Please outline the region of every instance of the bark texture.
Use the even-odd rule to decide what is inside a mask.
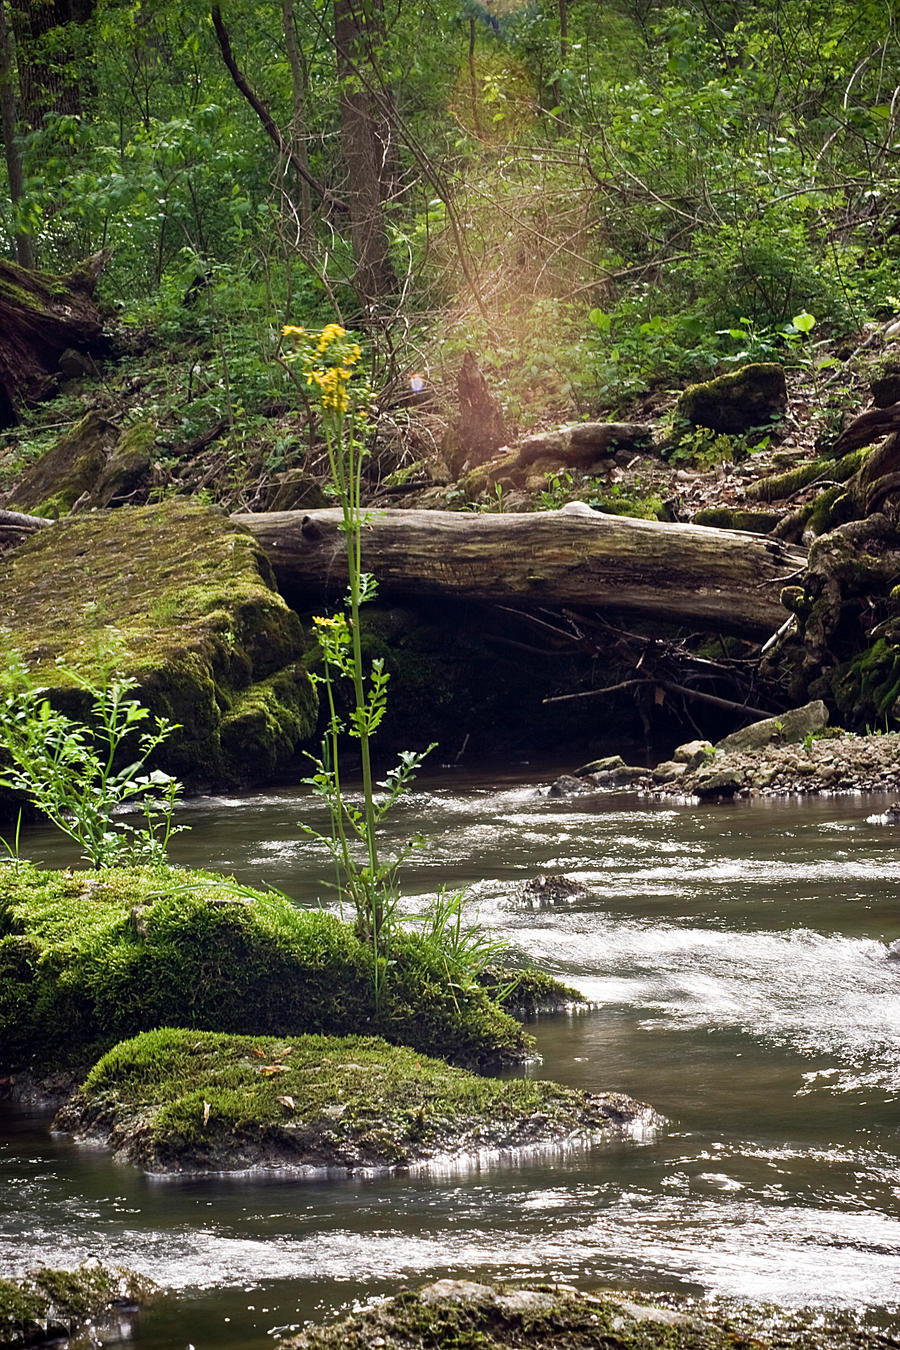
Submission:
[[[0,427],[15,424],[23,408],[52,392],[62,353],[71,348],[83,354],[99,353],[103,345],[102,320],[91,295],[108,256],[104,253],[96,255],[68,277],[62,278],[24,269],[6,260],[0,260]]]
[[[787,617],[777,598],[781,582],[805,564],[804,552],[760,536],[688,525],[675,525],[603,515],[584,508],[585,515],[565,511],[507,515],[482,515],[437,511],[374,510],[368,516],[363,534],[362,565],[376,576],[382,597],[466,599],[545,606],[574,605],[609,608],[760,637],[769,636]],[[282,591],[292,595],[303,593],[311,604],[339,597],[346,587],[345,538],[339,528],[340,510],[332,508],[307,512],[237,514],[231,518],[251,531],[267,551]]]

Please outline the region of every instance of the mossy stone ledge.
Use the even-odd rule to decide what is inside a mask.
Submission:
[[[49,1343],[58,1344],[61,1338],[71,1337],[86,1325],[147,1301],[155,1291],[153,1284],[133,1271],[86,1263],[73,1271],[40,1267],[19,1278],[0,1279],[0,1350]]]
[[[534,1044],[520,1025],[481,989],[452,990],[440,956],[413,932],[396,935],[384,997],[376,1009],[373,996],[373,952],[347,925],[323,911],[299,909],[283,896],[240,888],[216,875],[167,869],[112,869],[101,872],[43,872],[27,864],[0,863],[0,1073],[46,1078],[63,1069],[82,1074],[118,1041],[165,1025],[263,1036],[375,1034],[467,1067],[480,1068],[525,1062]]]
[[[260,781],[271,776],[315,730],[318,703],[309,676],[299,661],[306,645],[300,621],[277,592],[267,558],[256,540],[217,510],[171,500],[154,506],[92,512],[60,521],[0,560],[0,626],[6,643],[20,651],[35,678],[48,687],[53,704],[84,717],[88,701],[57,661],[87,676],[96,674],[99,650],[112,635],[118,645],[121,672],[137,678],[140,696],[151,710],[181,725],[155,761],[192,786],[219,786]]]
[[[490,1285],[466,1279],[446,1279],[368,1306],[330,1325],[309,1327],[281,1344],[285,1350],[429,1350],[435,1347],[457,1350],[776,1350],[875,1350],[885,1342],[883,1334],[839,1313],[781,1311],[768,1306],[719,1306],[676,1295],[661,1295],[652,1300],[641,1294],[612,1291],[582,1292],[568,1285],[544,1283],[526,1287],[504,1283]]]
[[[176,1174],[278,1169],[307,1174],[324,1170],[398,1169],[438,1160],[443,1164],[548,1147],[588,1143],[614,1126],[658,1124],[656,1113],[620,1094],[602,1096],[531,1079],[504,1081],[485,1078],[378,1038],[310,1036],[279,1039],[166,1029],[148,1032],[116,1046],[100,1060],[54,1122],[55,1128],[108,1145],[117,1155],[153,1173]]]

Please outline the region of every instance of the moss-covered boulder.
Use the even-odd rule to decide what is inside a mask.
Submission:
[[[437,1347],[455,1350],[749,1350],[874,1350],[885,1341],[880,1329],[843,1315],[735,1305],[719,1308],[707,1301],[700,1307],[687,1296],[670,1295],[650,1297],[615,1291],[584,1292],[567,1285],[545,1283],[526,1287],[507,1284],[487,1285],[464,1279],[447,1279],[358,1310],[333,1325],[309,1327],[283,1344],[285,1350],[431,1350]]]
[[[284,897],[240,888],[220,877],[171,869],[126,869],[97,872],[42,872],[26,864],[0,864],[0,1071],[44,1076],[63,1067],[81,1073],[118,1041],[164,1025],[262,1036],[375,1034],[473,1068],[523,1061],[533,1044],[520,1025],[480,988],[464,991],[450,987],[443,957],[415,934],[397,934],[378,1007],[373,996],[373,953],[348,926],[326,912],[300,910]]]
[[[106,507],[133,492],[146,478],[150,469],[156,429],[152,422],[135,423],[123,430],[93,410],[72,428],[32,466],[6,498],[6,505],[14,509],[54,518],[68,514],[77,503],[83,507]]]
[[[151,506],[90,513],[58,522],[0,561],[0,626],[6,643],[19,650],[35,677],[49,688],[52,702],[69,712],[85,716],[88,701],[57,661],[88,676],[96,673],[99,652],[113,635],[121,671],[138,679],[139,695],[152,711],[180,725],[160,753],[159,764],[194,786],[259,781],[272,775],[314,731],[318,704],[309,678],[300,661],[305,645],[300,621],[277,593],[268,560],[257,541],[215,509],[172,501]]]
[[[657,1122],[653,1111],[619,1094],[600,1096],[542,1081],[487,1079],[378,1038],[310,1036],[279,1039],[160,1029],[119,1044],[100,1060],[54,1122],[55,1128],[104,1143],[118,1155],[154,1173],[226,1172],[262,1168],[309,1170],[407,1167],[435,1160],[590,1141],[614,1125]]]
[[[780,418],[788,405],[784,369],[776,363],[752,363],[708,381],[690,386],[680,395],[675,407],[675,418],[695,426],[703,426],[723,434],[740,434],[754,427],[761,427]]]
[[[0,1350],[59,1341],[74,1334],[89,1323],[94,1323],[127,1307],[146,1302],[155,1290],[151,1282],[129,1270],[107,1268],[91,1262],[71,1271],[40,1267],[17,1279],[0,1279]]]

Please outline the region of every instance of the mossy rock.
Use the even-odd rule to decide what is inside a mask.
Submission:
[[[96,411],[92,411],[67,432],[29,469],[24,477],[8,495],[6,504],[11,508],[56,519],[67,514],[82,498],[90,507],[105,507],[118,498],[126,496],[144,481],[150,468],[156,430],[152,422],[137,423],[123,431]]]
[[[8,644],[19,650],[36,679],[48,687],[52,703],[79,716],[87,715],[87,701],[57,661],[87,677],[96,677],[105,634],[114,636],[120,671],[138,680],[138,695],[152,711],[180,725],[155,762],[195,786],[250,782],[270,777],[316,729],[317,701],[308,675],[298,661],[306,644],[299,620],[277,593],[268,561],[258,542],[215,509],[172,501],[156,505],[85,514],[58,522],[0,561],[0,627]]]
[[[26,1276],[14,1279],[0,1279],[0,1350],[51,1342],[55,1344],[62,1338],[72,1336],[89,1323],[94,1323],[124,1306],[147,1302],[155,1290],[153,1283],[130,1270],[108,1268],[95,1264],[85,1264],[73,1271],[42,1267],[31,1270]]]
[[[706,382],[689,386],[680,396],[675,407],[675,417],[694,426],[702,426],[723,434],[739,434],[775,421],[783,415],[788,403],[784,370],[778,363],[752,363]]]
[[[842,663],[830,673],[829,682],[835,704],[851,725],[868,726],[884,729],[888,724],[900,722],[900,645],[880,636],[867,648],[849,661]]]
[[[43,872],[26,864],[0,864],[0,1070],[45,1076],[58,1069],[84,1070],[118,1041],[154,1027],[175,1026],[262,1036],[375,1034],[472,1068],[523,1061],[533,1044],[520,1025],[480,989],[451,989],[442,957],[414,932],[395,935],[382,999],[376,1008],[373,993],[374,958],[371,947],[357,939],[351,927],[325,912],[300,910],[285,897],[237,887],[214,875],[166,869],[113,869],[101,872]]]
[[[779,1311],[770,1307],[718,1307],[676,1295],[654,1296],[614,1291],[583,1292],[566,1285],[545,1283],[524,1287],[505,1283],[488,1285],[465,1279],[442,1279],[431,1285],[371,1304],[331,1325],[306,1327],[299,1335],[283,1342],[284,1350],[367,1350],[378,1345],[386,1350],[564,1350],[718,1350],[854,1350],[874,1350],[884,1341],[877,1328],[867,1328],[839,1313]]]
[[[116,1154],[153,1173],[220,1173],[262,1168],[307,1172],[327,1169],[404,1168],[438,1158],[470,1158],[484,1151],[503,1152],[592,1140],[615,1124],[658,1120],[653,1111],[619,1094],[603,1096],[540,1081],[487,1079],[379,1038],[312,1035],[278,1039],[163,1028],[118,1044],[93,1067],[79,1091],[57,1116],[53,1127],[111,1146]]]

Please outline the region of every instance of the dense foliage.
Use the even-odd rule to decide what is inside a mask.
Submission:
[[[0,195],[0,240],[8,253],[25,246],[40,267],[62,272],[96,249],[113,249],[103,282],[105,299],[133,326],[151,321],[170,342],[190,335],[200,343],[186,433],[218,414],[234,427],[279,390],[285,371],[274,362],[279,322],[363,321],[375,343],[375,378],[381,387],[424,365],[436,380],[465,344],[476,344],[483,364],[506,376],[508,406],[519,417],[566,400],[612,405],[656,380],[699,371],[748,349],[754,357],[785,350],[781,327],[806,311],[837,333],[896,305],[898,45],[892,6],[873,0],[763,0],[751,7],[724,0],[521,3],[438,0],[387,7],[379,0],[228,0],[222,7],[192,0],[4,1],[0,74],[7,120],[15,118]],[[440,353],[428,341],[435,312],[444,315]]]

